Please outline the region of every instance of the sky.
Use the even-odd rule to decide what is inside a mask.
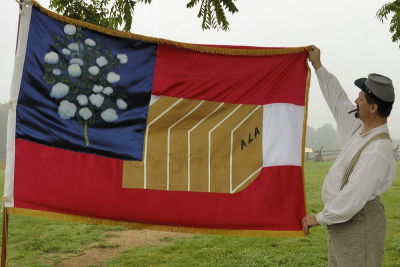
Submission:
[[[355,100],[359,91],[353,82],[359,77],[367,77],[369,73],[379,73],[390,77],[393,81],[398,99],[389,118],[389,128],[393,139],[400,139],[400,43],[392,43],[388,22],[381,23],[376,17],[377,10],[388,1],[372,0],[354,0],[350,1],[340,0],[274,0],[237,0],[238,13],[227,16],[230,23],[230,31],[201,31],[201,21],[197,18],[198,8],[187,9],[186,4],[190,0],[153,0],[150,5],[140,3],[136,6],[131,32],[144,35],[168,39],[181,42],[204,44],[244,45],[268,47],[294,47],[314,44],[322,50],[322,64],[338,78],[350,99]],[[8,101],[12,75],[18,19],[18,6],[15,0],[3,0],[0,12],[0,31],[2,38],[0,42],[0,103]],[[309,96],[308,125],[317,128],[329,122],[336,127],[334,119],[330,112],[320,91],[316,77],[313,71]],[[48,8],[49,0],[40,0],[41,5]]]

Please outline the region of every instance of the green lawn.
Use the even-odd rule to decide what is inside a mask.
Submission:
[[[197,236],[193,238],[177,241],[168,245],[160,246],[133,248],[119,257],[109,260],[107,266],[288,266],[327,266],[327,236],[325,227],[312,228],[310,237],[302,238],[248,238],[213,236]],[[384,266],[399,266],[400,256],[400,210],[396,204],[400,202],[400,162],[398,168],[397,178],[393,186],[382,198],[388,214],[388,234],[385,257]],[[322,209],[320,192],[323,180],[332,162],[317,163],[313,162],[307,162],[305,168],[307,199],[307,205],[309,213],[316,213]]]
[[[327,252],[326,229],[320,227],[311,229],[311,236],[304,238],[247,238],[220,236],[199,236],[178,240],[172,240],[166,245],[133,248],[118,257],[109,260],[106,266],[292,266],[326,266],[327,258]],[[79,254],[92,242],[105,239],[104,232],[110,229],[124,229],[120,228],[70,223],[16,216],[11,216],[8,246],[9,258],[9,266],[50,266],[59,262],[63,258]],[[400,256],[400,210],[396,204],[400,202],[400,164],[399,162],[397,177],[393,186],[382,198],[388,215],[388,232],[384,266],[399,266]],[[322,181],[332,162],[319,163],[307,162],[305,168],[308,212],[315,213],[321,209],[320,192]],[[0,171],[0,176],[4,175]]]
[[[9,266],[51,266],[58,263],[63,259],[75,255],[79,255],[90,243],[104,240],[104,233],[108,230],[122,230],[125,228],[99,225],[82,224],[21,216],[11,215],[9,218],[8,253],[8,260]],[[4,178],[4,171],[0,171],[1,184],[3,184]],[[1,186],[1,196],[3,189]]]

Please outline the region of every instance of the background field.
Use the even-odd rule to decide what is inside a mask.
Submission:
[[[300,238],[248,238],[217,236],[196,236],[180,239],[163,239],[163,245],[138,247],[133,248],[114,258],[110,258],[107,262],[106,266],[292,266],[326,266],[327,258],[327,237],[325,227],[312,228],[310,237]],[[8,246],[9,266],[51,266],[56,265],[64,259],[79,255],[94,242],[102,242],[110,237],[106,232],[110,230],[124,231],[124,228],[80,224],[33,218],[14,215],[10,217]],[[384,266],[400,266],[400,210],[398,206],[400,199],[400,163],[398,163],[397,177],[392,187],[382,198],[388,217],[388,228]],[[306,162],[305,169],[308,213],[315,213],[322,209],[320,191],[323,179],[332,162]],[[4,172],[0,171],[1,183],[4,178]]]

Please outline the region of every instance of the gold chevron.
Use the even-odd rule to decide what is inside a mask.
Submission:
[[[130,161],[125,161],[123,165],[123,188],[140,188],[164,190],[229,193],[237,193],[252,182],[257,176],[262,167],[262,106],[256,105],[243,105],[206,101],[183,99],[163,96],[150,107],[144,144],[143,158],[142,162]]]

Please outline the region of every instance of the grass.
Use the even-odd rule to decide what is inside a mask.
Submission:
[[[327,260],[327,239],[326,229],[318,227],[311,229],[310,237],[302,238],[249,238],[218,236],[195,236],[190,238],[174,240],[162,239],[165,243],[158,246],[136,247],[129,250],[119,256],[108,261],[106,266],[292,266],[326,266]],[[10,216],[8,248],[9,266],[53,266],[65,258],[80,254],[94,242],[105,245],[104,240],[110,237],[108,230],[124,230],[124,228],[72,223],[18,216]],[[397,205],[400,201],[400,162],[398,168],[397,178],[389,191],[382,197],[388,216],[388,230],[384,263],[384,267],[399,266],[400,244],[400,210]],[[308,161],[305,166],[307,201],[308,213],[315,213],[322,209],[320,193],[322,182],[332,162],[317,163]],[[2,181],[4,173],[0,170],[0,176]],[[104,245],[105,250],[111,246]]]
[[[196,236],[192,238],[180,240],[172,243],[160,246],[136,247],[127,251],[120,256],[109,260],[107,266],[197,266],[291,266],[327,266],[327,236],[326,229],[321,227],[311,228],[311,236],[304,238],[248,238],[217,236]],[[385,257],[383,267],[399,266],[400,244],[400,211],[397,205],[400,201],[400,181],[399,176],[400,162],[398,168],[397,178],[389,191],[382,196],[382,200],[386,208],[388,219],[388,228]],[[305,169],[308,213],[315,213],[321,210],[322,206],[320,193],[323,180],[333,162],[306,162]]]
[[[62,261],[63,259],[81,254],[91,243],[104,241],[106,237],[105,232],[110,230],[117,231],[125,230],[123,227],[115,227],[98,225],[82,224],[20,216],[12,215],[9,219],[8,252],[8,260],[9,266],[52,266]],[[1,184],[4,178],[4,171],[0,171]]]
[[[117,244],[110,244],[102,242],[101,243],[91,246],[90,248],[108,249],[113,248],[117,248],[121,246]]]

